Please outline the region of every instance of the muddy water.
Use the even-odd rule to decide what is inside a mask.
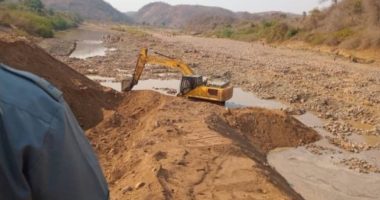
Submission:
[[[76,47],[76,48],[70,56],[70,57],[75,58],[84,59],[97,56],[105,56],[108,49],[109,48],[106,48],[101,40],[85,40],[81,41],[78,41]]]
[[[109,77],[105,77],[93,75],[88,75],[87,77],[92,80],[101,84],[102,86],[111,88],[119,92],[123,91],[122,90],[122,87],[121,82],[117,81],[115,78]]]
[[[180,82],[179,80],[161,80],[149,79],[147,80],[140,80],[136,86],[134,86],[133,90],[153,90],[164,94],[171,95],[167,93],[167,89],[177,90],[178,91],[179,90]]]
[[[71,58],[86,59],[91,57],[100,56],[105,56],[108,50],[109,51],[113,51],[117,49],[111,48],[107,48],[102,41],[103,37],[106,33],[84,29],[82,28],[78,28],[78,29],[67,31],[60,32],[57,34],[57,38],[68,41],[75,41],[76,45],[75,49],[74,50],[70,55]]]
[[[365,151],[358,154],[351,153],[338,148],[328,142],[324,137],[322,140],[315,143],[317,145],[331,150],[323,151],[323,155],[319,155],[313,154],[304,147],[283,149],[271,152],[268,156],[268,161],[281,175],[285,177],[295,190],[301,194],[306,200],[318,200],[322,199],[331,200],[338,200],[342,199],[347,200],[380,200],[380,174],[364,174],[351,170],[339,163],[344,159],[356,158],[364,160],[376,166],[380,166],[380,150]],[[323,137],[331,134],[323,129],[323,121],[308,113],[307,114],[295,117],[302,122],[318,131]],[[358,143],[365,142],[369,144],[379,142],[378,137],[370,137],[354,135],[351,140]],[[340,151],[340,153],[335,152]]]
[[[253,94],[248,92],[243,91],[241,88],[234,88],[233,96],[230,100],[226,102],[226,107],[230,108],[251,107],[261,107],[271,109],[277,109],[286,108],[287,106],[276,101],[272,100],[264,100],[259,98]]]

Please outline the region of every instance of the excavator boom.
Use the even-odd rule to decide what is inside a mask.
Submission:
[[[172,68],[180,70],[183,75],[192,75],[194,74],[193,70],[184,63],[182,61],[168,58],[161,56],[163,57],[153,56],[148,56],[148,51],[146,48],[142,48],[140,52],[136,65],[135,71],[133,75],[132,80],[130,86],[126,89],[131,90],[138,82],[138,81],[141,77],[141,76],[146,64],[154,64]]]

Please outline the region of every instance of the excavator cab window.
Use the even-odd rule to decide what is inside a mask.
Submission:
[[[199,75],[192,75],[190,76],[182,76],[181,82],[180,91],[181,94],[185,94],[190,91],[194,89],[200,85],[202,85],[203,81],[203,77]]]

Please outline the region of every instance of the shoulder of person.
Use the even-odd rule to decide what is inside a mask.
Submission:
[[[10,67],[0,63],[0,102],[9,106],[15,107],[31,114],[36,117],[41,118],[45,120],[51,119],[51,116],[54,115],[56,110],[61,106],[62,99],[62,92],[60,91],[47,81],[44,79],[31,73],[14,69]]]

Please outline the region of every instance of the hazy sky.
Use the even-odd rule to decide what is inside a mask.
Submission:
[[[163,0],[163,1],[173,5],[180,4],[195,4],[202,5],[223,7],[235,11],[261,12],[264,11],[283,11],[287,12],[300,13],[311,10],[316,7],[320,6],[319,0]],[[123,12],[128,11],[136,11],[146,4],[152,2],[156,2],[153,0],[104,0],[110,3],[116,8]]]

